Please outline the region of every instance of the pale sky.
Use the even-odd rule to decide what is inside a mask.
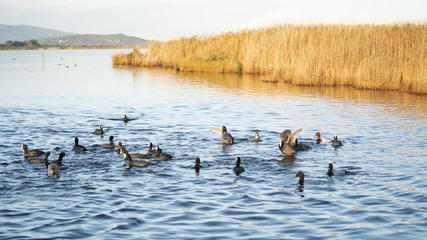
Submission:
[[[284,23],[303,24],[330,23],[355,24],[361,23],[380,24],[410,22],[427,23],[427,0],[278,0],[131,0],[0,0],[0,24],[17,25],[23,24],[76,33],[87,33],[108,34],[121,33],[146,39],[157,40],[167,40],[184,36],[220,34],[229,31],[238,31],[246,28],[250,29]]]

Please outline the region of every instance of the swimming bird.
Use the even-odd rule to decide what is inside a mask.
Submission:
[[[45,162],[46,166],[46,167],[48,171],[48,177],[54,177],[59,178],[59,169],[58,165],[54,162],[53,162],[49,164],[47,158]]]
[[[284,131],[279,135],[281,136],[279,136],[281,141],[284,141],[288,140],[288,139],[291,135],[291,130],[288,129]]]
[[[252,141],[257,141],[255,142],[261,141],[260,136],[259,138],[259,134],[260,133],[256,132],[254,138],[250,138],[247,140]]]
[[[332,145],[336,147],[343,145],[342,144],[338,139],[338,138],[335,134],[334,139],[334,140],[332,144]]]
[[[125,155],[127,154],[133,158],[148,158],[148,155],[146,154],[129,154],[127,150],[126,149],[122,147],[120,150],[120,154],[125,154]]]
[[[48,159],[48,158],[51,154],[50,152],[46,152],[45,155],[44,159],[28,159],[29,163],[45,163]]]
[[[327,175],[331,177],[334,176],[341,176],[349,173],[349,171],[345,170],[334,171],[333,168],[333,164],[331,163],[329,163],[329,167],[328,170]]]
[[[227,132],[227,128],[224,126],[222,126],[222,129],[221,138],[224,144],[230,144],[228,145],[234,144],[234,138]]]
[[[127,115],[126,113],[123,119],[123,120],[126,124],[129,120]]]
[[[94,134],[98,135],[102,135],[104,133],[103,128],[102,124],[101,126],[100,124],[100,128],[95,130],[93,133]]]
[[[59,159],[52,162],[53,163],[54,163],[58,165],[58,166],[62,166],[62,161],[64,157],[65,159],[66,155],[64,152],[61,152],[58,158]]]
[[[298,142],[298,139],[295,140],[295,144],[294,149],[295,147],[296,151],[305,151],[310,149],[310,147],[308,145],[301,143]]]
[[[298,180],[300,184],[303,184],[304,182],[305,176],[303,172],[301,171],[299,171],[296,175],[296,177],[299,177],[299,180]]]
[[[46,153],[40,150],[36,150],[38,149],[34,150],[28,151],[28,149],[27,145],[23,144],[20,148],[24,150],[24,157],[34,157],[39,156],[44,154]]]
[[[147,154],[155,154],[155,151],[152,150],[153,145],[150,141],[148,145],[148,150]]]
[[[122,143],[120,140],[118,143],[118,152],[116,153],[121,154],[123,153],[121,151],[122,147]]]
[[[168,154],[162,153],[162,149],[161,149],[157,146],[155,150],[155,155],[154,160],[159,161],[169,160],[173,157],[172,156]]]
[[[316,140],[316,144],[325,143],[331,142],[333,140],[326,139],[322,139],[321,136],[320,132],[317,132],[316,135],[317,139]]]
[[[282,140],[279,144],[279,148],[283,154],[283,155],[288,156],[293,156],[296,152],[298,150],[296,144],[296,139],[302,130],[303,129],[300,129],[289,135],[291,131],[290,130],[286,130],[280,135],[280,139]]]
[[[334,175],[333,168],[333,164],[331,163],[329,163],[329,168],[327,174],[327,175],[331,177],[332,176]]]
[[[104,148],[108,148],[113,149],[115,145],[113,141],[114,137],[115,136],[110,136],[109,138],[109,142],[111,143],[107,144],[99,145],[99,147]]]
[[[84,146],[80,145],[79,144],[79,140],[76,136],[75,139],[75,144],[72,150],[77,151],[87,151],[87,150]]]
[[[240,166],[241,162],[241,161],[240,157],[237,157],[236,160],[236,165],[233,169],[233,171],[234,171],[236,175],[238,175],[246,170],[244,168]]]
[[[194,168],[197,173],[199,173],[201,166],[200,167],[200,162],[201,162],[199,157],[197,157],[195,161],[195,163]]]
[[[136,167],[145,167],[150,165],[154,165],[154,164],[150,162],[140,161],[133,161],[129,153],[124,153],[124,152],[122,153],[126,156],[124,156],[124,160],[126,158],[128,161],[129,167],[135,166]],[[127,151],[123,148],[122,150],[123,150]]]

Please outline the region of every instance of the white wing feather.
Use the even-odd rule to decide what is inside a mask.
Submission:
[[[287,143],[291,145],[291,146],[295,145],[295,141],[297,137],[300,133],[302,130],[302,128],[298,130],[291,134],[291,136],[287,139]]]
[[[214,128],[209,130],[210,131],[221,135],[222,133],[222,129]]]

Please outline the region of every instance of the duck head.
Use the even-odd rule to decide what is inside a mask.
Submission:
[[[296,175],[296,177],[299,177],[299,183],[304,183],[304,180],[305,176],[303,172],[301,171],[299,171]]]
[[[241,161],[240,157],[237,157],[236,160],[236,167],[240,167]]]
[[[222,126],[222,130],[223,134],[225,132],[227,132],[227,128],[224,126]]]
[[[327,174],[329,176],[333,176],[334,175],[333,170],[333,164],[331,163],[329,163],[329,168]]]
[[[118,154],[121,154],[122,144],[121,140],[119,143],[118,141]]]
[[[200,168],[200,162],[201,162],[199,157],[197,157],[195,161],[195,166],[193,166],[197,169],[196,170]]]

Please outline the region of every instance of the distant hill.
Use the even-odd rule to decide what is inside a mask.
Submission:
[[[75,33],[72,33],[49,29],[44,28],[25,25],[8,25],[0,24],[0,43],[4,43],[8,40],[17,41],[22,41],[36,39],[53,38],[57,37],[61,37],[71,35],[75,35]]]
[[[38,27],[23,25],[8,25],[0,24],[0,44],[9,40],[16,41],[37,40],[40,45],[45,46],[63,47],[64,46],[87,46],[91,47],[102,46],[131,46],[146,45],[149,41],[136,37],[132,37],[121,34],[99,35],[101,34],[79,34]]]
[[[149,42],[147,40],[136,37],[132,37],[121,34],[100,35],[98,34],[83,34],[81,35],[74,35],[62,37],[41,39],[36,39],[40,44],[44,46],[132,46],[145,45]]]

